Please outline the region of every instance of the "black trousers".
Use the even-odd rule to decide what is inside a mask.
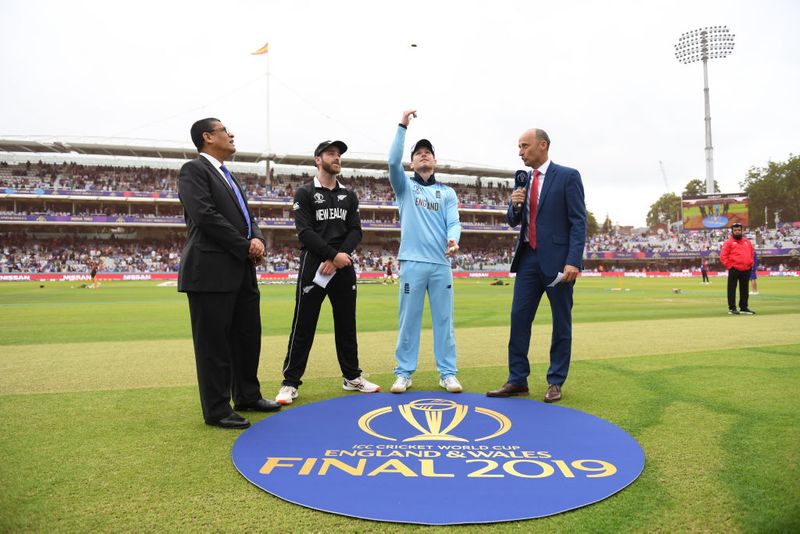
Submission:
[[[200,397],[203,416],[206,421],[216,421],[233,413],[230,403],[232,397],[235,404],[248,404],[261,399],[260,386],[257,376],[261,345],[260,297],[254,270],[247,268],[238,292],[187,292],[188,296]]]
[[[709,278],[706,270],[701,270],[702,280],[704,282],[709,282]]]
[[[356,328],[356,275],[352,266],[338,270],[325,289],[312,282],[318,263],[310,262],[307,268],[305,262],[310,260],[309,255],[303,251],[296,292],[296,302],[287,352],[283,367],[283,385],[297,387],[302,384],[302,377],[306,369],[309,355],[314,339],[321,306],[326,296],[330,300],[334,321],[336,354],[343,377],[350,380],[362,375],[359,367]]]
[[[751,270],[742,271],[731,268],[728,273],[727,293],[728,305],[729,309],[736,309],[736,300],[735,296],[737,284],[739,288],[739,309],[748,309],[748,286]]]

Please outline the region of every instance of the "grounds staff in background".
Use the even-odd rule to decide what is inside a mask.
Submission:
[[[234,137],[218,119],[208,118],[193,123],[190,134],[200,156],[184,164],[179,173],[178,189],[187,228],[187,240],[182,253],[179,271],[178,290],[188,295],[202,413],[207,424],[227,428],[247,428],[251,423],[231,409],[230,402],[232,395],[235,410],[274,411],[280,408],[279,404],[262,398],[257,374],[261,345],[260,301],[255,265],[261,262],[265,253],[263,236],[248,208],[243,189],[224,164],[225,159],[235,153]]]
[[[296,189],[293,206],[296,229],[301,244],[300,265],[296,289],[296,303],[287,353],[283,367],[284,380],[275,401],[289,405],[297,396],[313,342],[322,303],[327,295],[331,304],[334,322],[336,353],[343,376],[343,390],[370,393],[379,391],[380,387],[363,378],[359,367],[356,328],[356,275],[350,256],[362,238],[358,198],[354,192],[341,186],[336,177],[341,172],[341,156],[348,148],[342,141],[322,141],[315,150],[314,157],[318,170],[318,177]],[[313,282],[318,270],[325,275],[335,274],[324,288]]]
[[[752,244],[743,234],[743,226],[738,222],[731,225],[731,237],[723,244],[720,254],[720,261],[728,270],[727,297],[729,314],[744,314],[751,315],[755,314],[748,307],[748,285],[750,277],[750,272],[754,262],[754,249]],[[737,312],[735,295],[737,283],[739,287],[739,308]]]
[[[462,392],[462,386],[456,377],[456,350],[454,330],[454,307],[451,265],[448,257],[457,253],[461,230],[456,193],[451,187],[436,181],[434,174],[436,161],[433,147],[427,139],[420,139],[411,150],[411,167],[415,171],[412,179],[406,176],[401,160],[406,131],[412,116],[416,117],[415,109],[403,112],[388,158],[390,182],[395,193],[400,215],[401,239],[398,256],[400,267],[399,327],[396,349],[396,379],[391,388],[392,393],[404,393],[413,383],[411,378],[417,367],[424,301],[427,291],[432,320],[435,361],[440,375],[440,386],[451,392]]]
[[[586,236],[586,214],[583,185],[578,171],[549,161],[550,138],[544,130],[532,129],[523,133],[519,140],[519,155],[526,166],[531,168],[525,188],[518,188],[512,194],[507,213],[508,222],[511,227],[522,226],[510,270],[516,273],[511,314],[511,325],[508,349],[509,375],[507,382],[500,388],[486,393],[491,397],[504,397],[529,394],[527,379],[530,373],[528,356],[532,325],[542,294],[546,293],[550,302],[553,324],[550,352],[550,364],[547,374],[548,388],[544,397],[545,403],[561,400],[561,388],[567,377],[571,356],[573,287],[581,266]],[[563,272],[563,281],[551,287],[559,272]]]
[[[708,275],[708,260],[704,258],[701,260],[701,264],[700,269],[702,277],[702,281],[701,283],[705,284],[709,284],[710,282]]]
[[[751,267],[750,282],[751,287],[750,292],[751,295],[759,295],[757,284],[758,257],[754,249],[753,264]]]

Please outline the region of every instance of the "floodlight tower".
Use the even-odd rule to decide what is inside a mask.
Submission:
[[[682,34],[675,46],[675,56],[681,63],[688,64],[701,60],[703,64],[704,82],[705,116],[705,131],[706,145],[705,149],[706,169],[706,193],[711,195],[714,191],[713,152],[711,133],[711,124],[707,61],[711,59],[728,57],[734,47],[734,39],[735,35],[730,33],[727,26],[712,26],[698,29]]]

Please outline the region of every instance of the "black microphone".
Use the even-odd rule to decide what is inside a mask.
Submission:
[[[515,189],[523,188],[524,189],[527,182],[528,176],[528,172],[524,170],[516,170],[514,179],[515,183]],[[518,209],[523,205],[521,203],[515,205],[515,208]]]

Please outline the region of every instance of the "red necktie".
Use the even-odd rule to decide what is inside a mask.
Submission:
[[[529,218],[528,230],[529,244],[531,248],[535,250],[537,248],[536,233],[536,217],[538,209],[538,202],[539,174],[538,168],[533,171],[533,180],[530,189],[529,208],[530,220]]]

